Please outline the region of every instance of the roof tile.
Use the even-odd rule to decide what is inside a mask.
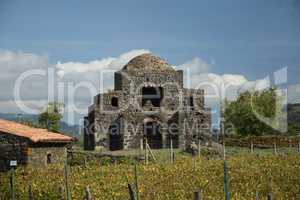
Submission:
[[[65,135],[57,133],[47,131],[46,129],[35,128],[15,122],[2,119],[0,119],[0,132],[1,132],[27,138],[31,140],[31,141],[35,143],[38,142],[70,142],[74,141],[75,138]]]

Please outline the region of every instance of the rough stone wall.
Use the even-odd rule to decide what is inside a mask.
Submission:
[[[62,146],[58,147],[52,146],[54,147],[49,146],[47,147],[32,147],[34,148],[29,147],[28,150],[28,164],[32,166],[45,166],[48,164],[64,164],[67,158],[67,151],[66,147]],[[51,163],[47,163],[47,156],[50,155],[51,155]]]
[[[195,137],[201,128],[201,133],[207,133],[207,137],[203,137],[200,139],[209,139],[210,126],[211,122],[211,114],[204,106],[204,90],[198,89],[189,89],[183,88],[183,71],[156,72],[146,73],[142,71],[136,71],[128,73],[121,71],[115,73],[115,90],[102,94],[97,95],[94,100],[93,113],[94,111],[94,119],[89,120],[89,124],[94,123],[95,146],[100,146],[109,147],[109,128],[117,119],[121,119],[120,130],[122,135],[123,149],[134,148],[138,148],[144,132],[143,125],[143,120],[150,117],[156,119],[159,123],[166,124],[172,121],[178,124],[178,142],[180,148],[185,148],[198,138]],[[151,105],[146,105],[142,108],[142,88],[147,86],[156,87],[162,87],[163,91],[164,99],[160,107],[154,107]],[[163,147],[168,147],[170,143],[168,136],[168,131],[165,127],[161,130],[163,143]],[[208,127],[199,127],[195,129],[191,128],[187,129],[185,124],[192,124],[197,120],[202,124],[208,124]],[[118,107],[112,106],[111,100],[114,97],[118,98]],[[182,100],[178,94],[183,94]],[[132,123],[134,126],[125,126]]]
[[[112,112],[118,111],[119,108],[114,106],[112,106],[111,102],[113,97],[118,98],[118,105],[119,104],[120,104],[119,102],[122,101],[122,96],[120,95],[120,91],[110,91],[107,93],[101,94],[100,96],[100,100],[98,105],[96,105],[96,110],[97,108],[99,109],[103,112],[108,114]]]
[[[27,150],[28,144],[26,139],[3,133],[0,132],[0,171],[4,171],[9,169],[9,161],[12,160],[17,160],[18,164],[26,164],[27,162]]]
[[[124,148],[138,148],[140,145],[140,141],[143,137],[144,132],[143,125],[143,120],[148,117],[155,118],[159,123],[166,124],[173,114],[166,116],[162,110],[163,109],[166,111],[174,111],[179,107],[180,101],[178,97],[178,93],[182,92],[182,72],[177,72],[161,73],[159,72],[155,73],[151,73],[135,72],[137,73],[125,74],[125,76],[122,91],[123,92],[124,106],[129,102],[135,106],[127,108],[124,115],[125,122],[129,122],[126,124],[134,124],[134,131],[130,128],[124,132]],[[146,87],[148,86],[159,87],[163,87],[163,92],[164,100],[160,108],[151,106],[146,106],[142,107],[142,87]],[[161,131],[163,143],[163,146],[166,147],[166,140],[167,130],[163,129],[159,131]]]
[[[66,153],[66,144],[62,143],[33,143],[26,138],[15,136],[11,134],[0,132],[0,166],[1,164],[0,170],[7,169],[9,168],[9,160],[17,160],[19,166],[20,165],[45,166],[47,163],[47,155],[51,153],[51,163],[64,163],[66,159],[67,154]]]
[[[14,136],[15,135],[5,133],[0,131],[0,144],[23,144],[28,142],[28,140],[26,138]]]
[[[109,142],[109,137],[107,137],[111,126],[113,126],[115,121],[117,120],[119,115],[117,114],[105,114],[98,112],[96,112],[95,123],[95,142],[96,146],[103,146],[108,147]]]

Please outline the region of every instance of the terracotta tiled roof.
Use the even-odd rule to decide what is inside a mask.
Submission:
[[[1,132],[18,136],[27,138],[33,142],[66,142],[66,143],[74,141],[74,138],[72,137],[61,134],[50,132],[45,129],[42,129],[30,127],[16,122],[0,119],[0,132]]]

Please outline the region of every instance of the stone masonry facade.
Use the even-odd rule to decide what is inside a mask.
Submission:
[[[4,171],[9,169],[9,160],[16,160],[19,165],[25,165],[29,166],[42,167],[52,163],[59,164],[64,164],[67,158],[67,143],[33,143],[26,138],[13,135],[1,132],[0,133],[0,171]]]
[[[99,94],[94,97],[94,103],[89,108],[88,115],[85,119],[84,138],[85,150],[92,150],[98,147],[105,148],[110,150],[131,149],[138,148],[147,141],[151,148],[169,148],[172,142],[173,148],[188,148],[194,142],[206,143],[210,141],[211,117],[210,109],[206,108],[204,102],[204,90],[200,89],[188,89],[183,86],[183,70],[176,70],[164,60],[151,54],[143,54],[134,58],[130,61],[119,71],[115,72],[114,81],[114,89],[105,93]]]

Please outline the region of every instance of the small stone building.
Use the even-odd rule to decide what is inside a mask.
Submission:
[[[104,147],[110,150],[114,150],[138,148],[147,142],[151,148],[156,149],[170,147],[172,141],[173,148],[187,148],[194,142],[200,142],[205,144],[210,139],[211,117],[210,109],[206,108],[204,104],[204,90],[200,89],[190,89],[184,88],[183,81],[183,70],[176,70],[164,60],[149,53],[137,56],[130,61],[119,71],[115,72],[114,79],[114,90],[108,91],[107,93],[99,94],[94,97],[94,103],[89,108],[88,115],[85,119],[84,132],[84,144],[86,150],[93,150],[97,147]]]
[[[74,140],[74,138],[64,135],[47,131],[46,129],[42,129],[34,128],[18,123],[1,119],[0,120],[0,170],[3,171],[8,169],[10,160],[17,160],[18,165],[44,166],[51,163],[63,163],[66,161],[67,153],[67,147],[71,145]]]

